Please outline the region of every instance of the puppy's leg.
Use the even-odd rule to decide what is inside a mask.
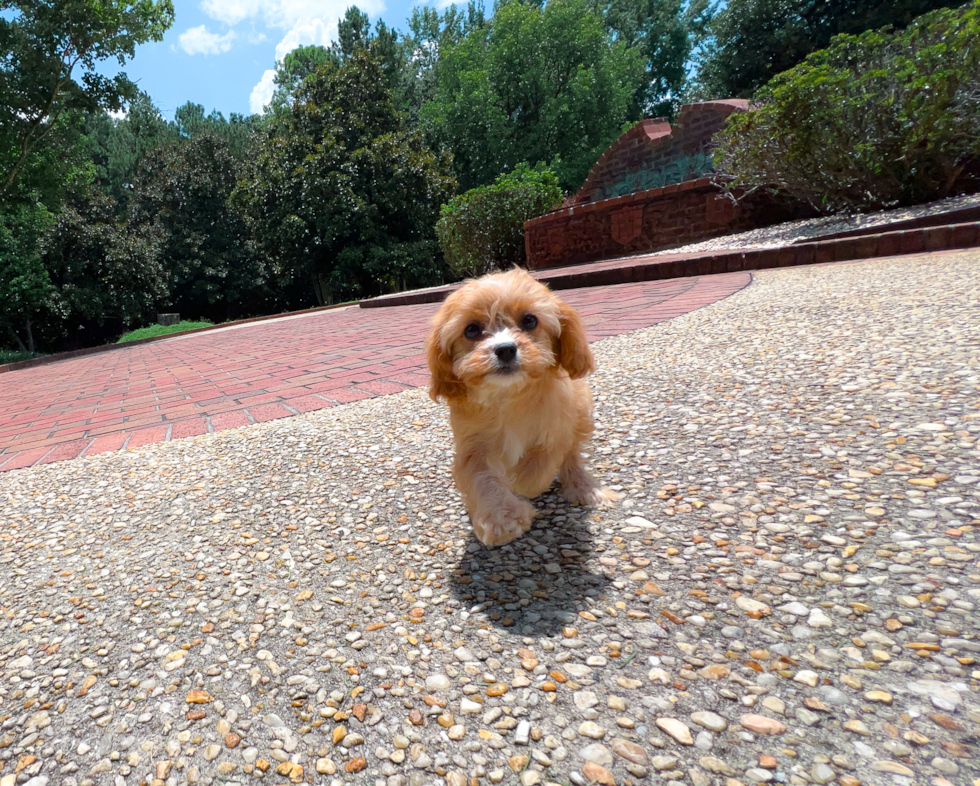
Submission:
[[[606,504],[616,501],[620,495],[613,491],[604,487],[585,469],[580,446],[576,445],[567,455],[559,469],[558,475],[562,486],[562,494],[572,504],[592,505]]]
[[[506,477],[501,468],[492,467],[479,455],[471,454],[461,459],[458,455],[453,471],[453,476],[465,502],[476,537],[487,546],[499,546],[511,542],[526,532],[537,513],[535,509],[528,501],[517,496],[508,487]]]
[[[516,493],[531,498],[535,497],[547,490],[555,479],[556,473],[555,458],[543,449],[535,448],[526,453],[514,470],[514,481],[513,488]]]

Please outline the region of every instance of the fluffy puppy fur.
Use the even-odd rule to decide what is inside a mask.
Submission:
[[[489,547],[508,543],[526,532],[537,512],[527,499],[548,490],[557,473],[565,496],[571,503],[596,504],[613,501],[618,495],[600,486],[584,467],[581,451],[593,432],[592,397],[584,377],[596,368],[578,313],[520,268],[472,280],[448,297],[433,319],[425,347],[431,372],[430,397],[447,401],[456,448],[453,477],[463,497],[477,538]]]

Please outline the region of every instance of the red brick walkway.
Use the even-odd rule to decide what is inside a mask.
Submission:
[[[81,357],[0,375],[0,472],[247,425],[425,385],[429,379],[421,346],[436,303],[378,309],[349,308],[245,325]],[[561,296],[581,311],[592,341],[652,325],[720,300],[749,284],[751,275],[740,273],[562,291]]]

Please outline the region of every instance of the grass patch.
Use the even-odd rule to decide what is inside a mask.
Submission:
[[[153,325],[128,332],[122,335],[116,342],[118,344],[197,329],[211,326],[212,323],[205,321],[187,321],[185,320],[169,326]]]
[[[17,350],[8,350],[0,349],[0,365],[22,361],[45,356],[41,353],[32,354],[28,352]]]

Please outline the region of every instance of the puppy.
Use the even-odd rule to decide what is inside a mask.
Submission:
[[[518,268],[469,281],[447,298],[435,316],[425,346],[432,377],[429,392],[433,400],[447,400],[456,449],[453,476],[465,502],[476,537],[487,546],[499,546],[516,539],[528,530],[537,512],[527,499],[548,490],[557,473],[566,499],[573,504],[597,504],[615,501],[617,494],[600,486],[584,467],[581,451],[593,432],[592,397],[584,377],[596,368],[578,313],[523,270]]]

